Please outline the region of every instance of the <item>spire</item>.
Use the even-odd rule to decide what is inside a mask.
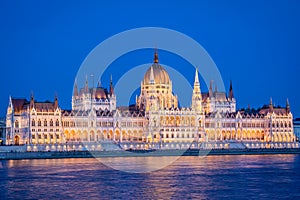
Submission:
[[[34,96],[33,92],[31,92],[30,105],[31,110],[34,106]]]
[[[201,92],[200,89],[200,85],[198,75],[198,70],[196,67],[195,75],[195,79],[194,83],[193,94],[197,96],[198,97],[199,96]]]
[[[195,78],[194,84],[197,83],[199,83],[198,73],[198,69],[196,67]]]
[[[57,93],[55,93],[55,98],[54,96],[55,101],[54,99],[54,105],[55,109],[58,108],[58,100]]]
[[[153,66],[151,66],[150,69],[150,84],[155,84],[154,74],[153,70]]]
[[[100,88],[101,86],[100,79],[97,84],[97,87]]]
[[[216,82],[215,83],[215,92],[218,92],[218,90]]]
[[[199,114],[202,110],[202,106],[201,104],[202,102],[202,98],[201,93],[199,80],[198,75],[198,69],[196,68],[195,74],[195,78],[193,91],[192,98],[192,109],[198,112]]]
[[[78,91],[77,80],[75,80],[74,87],[73,91],[74,89],[73,94],[74,97],[78,97]]]
[[[286,112],[289,113],[290,113],[290,106],[288,98],[286,100]]]
[[[85,92],[88,93],[89,92],[88,79],[86,74],[85,87]]]
[[[158,63],[158,53],[157,49],[155,49],[154,58],[154,63]]]
[[[209,93],[209,97],[212,97],[213,96],[212,87],[212,79],[210,82]]]
[[[229,95],[228,96],[231,101],[234,97],[232,85],[232,81],[230,79],[230,84]]]
[[[112,75],[110,77],[110,94],[113,95],[114,95],[114,90],[113,86]]]
[[[269,107],[270,111],[273,112],[274,106],[273,108],[272,98],[270,98],[270,102]]]

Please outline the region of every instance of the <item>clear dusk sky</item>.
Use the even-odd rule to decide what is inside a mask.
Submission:
[[[250,106],[256,108],[268,103],[271,96],[275,105],[285,106],[286,98],[289,99],[294,117],[300,117],[300,55],[299,51],[300,43],[300,1],[295,0],[279,1],[274,0],[228,1],[219,0],[201,1],[112,1],[28,1],[0,0],[0,57],[1,75],[0,116],[5,116],[9,96],[30,98],[31,90],[38,101],[54,100],[54,93],[58,94],[60,107],[68,110],[71,106],[71,98],[75,76],[81,64],[90,51],[102,41],[115,34],[130,29],[142,27],[163,27],[179,31],[191,37],[203,46],[213,59],[222,75],[227,92],[229,88],[229,81],[233,80],[233,86],[238,108]],[[130,53],[116,61],[114,65],[134,66],[152,61],[153,49]],[[182,70],[187,63],[167,52],[159,52],[160,60],[169,65]],[[115,79],[121,76],[122,70],[114,70],[111,66],[111,73]],[[102,85],[107,87],[109,83],[109,75],[102,80]],[[194,72],[190,71],[187,75],[193,83]],[[207,87],[202,84],[201,89],[207,92]]]

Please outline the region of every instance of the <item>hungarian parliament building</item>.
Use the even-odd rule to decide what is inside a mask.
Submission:
[[[117,107],[117,94],[115,94],[113,84],[111,79],[109,89],[104,88],[99,84],[95,87],[90,88],[87,79],[82,87],[78,87],[76,81],[74,86],[72,100],[72,110],[65,110],[60,107],[56,96],[53,102],[39,102],[31,95],[30,100],[9,97],[6,119],[6,134],[5,145],[22,145],[27,146],[27,150],[76,150],[86,148],[90,150],[105,150],[109,145],[124,149],[133,148],[150,149],[161,148],[286,148],[298,147],[293,130],[293,118],[288,100],[285,107],[274,107],[271,99],[269,104],[259,109],[243,109],[237,111],[233,88],[231,82],[228,93],[214,90],[211,83],[207,93],[201,92],[197,68],[195,74],[191,103],[191,107],[178,107],[178,97],[172,93],[172,82],[167,71],[159,63],[157,52],[155,52],[153,63],[146,72],[142,81],[140,94],[136,99],[135,105]]]

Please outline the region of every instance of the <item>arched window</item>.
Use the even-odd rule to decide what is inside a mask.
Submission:
[[[59,126],[59,120],[57,118],[55,125],[58,126]]]
[[[35,120],[33,118],[32,122],[32,126],[35,126]]]
[[[50,122],[50,126],[53,126],[53,120],[51,118]]]
[[[47,126],[47,120],[45,118],[44,122],[44,126]]]
[[[19,128],[19,121],[17,119],[15,122],[15,128]]]
[[[41,120],[39,118],[38,122],[38,126],[41,126]]]

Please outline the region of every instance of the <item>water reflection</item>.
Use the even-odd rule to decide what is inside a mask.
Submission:
[[[0,199],[94,199],[109,199],[113,198],[142,199],[213,199],[228,198],[232,199],[249,198],[299,198],[300,196],[297,191],[300,191],[300,160],[299,155],[244,155],[236,156],[209,156],[200,159],[197,157],[182,157],[171,165],[161,170],[148,173],[137,174],[114,170],[102,164],[97,159],[66,159],[32,160],[1,161],[0,175]],[[104,158],[106,161],[125,166],[128,171],[132,169],[138,169],[132,163],[139,165],[143,168],[158,162],[168,161],[168,157],[136,157],[134,158]]]

